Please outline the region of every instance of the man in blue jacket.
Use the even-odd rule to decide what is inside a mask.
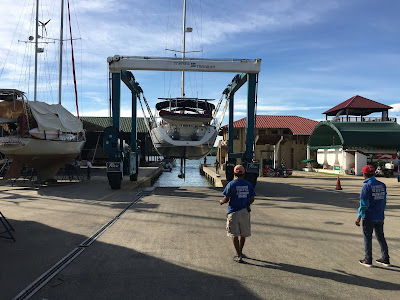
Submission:
[[[228,236],[232,238],[235,249],[238,255],[234,257],[234,262],[243,263],[243,255],[242,251],[245,243],[245,239],[251,235],[250,224],[250,206],[254,201],[255,192],[251,183],[243,179],[245,172],[244,166],[236,165],[234,169],[235,180],[229,182],[223,192],[224,198],[219,201],[220,205],[230,202],[227,211],[227,223],[226,227]]]
[[[384,225],[384,211],[386,207],[386,185],[375,178],[375,171],[374,167],[370,165],[367,165],[362,168],[362,172],[365,179],[360,196],[360,206],[358,210],[358,215],[355,224],[359,227],[361,218],[363,219],[362,225],[363,229],[365,254],[365,258],[359,261],[363,266],[372,267],[372,235],[374,229],[375,231],[375,235],[381,247],[381,259],[375,261],[386,266],[390,266],[388,247],[384,235],[383,227]]]

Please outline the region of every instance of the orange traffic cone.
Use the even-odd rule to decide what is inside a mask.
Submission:
[[[339,177],[338,175],[337,179],[336,190],[342,190],[342,189]]]

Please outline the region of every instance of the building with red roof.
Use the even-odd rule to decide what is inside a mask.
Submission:
[[[313,120],[297,116],[265,115],[257,115],[255,125],[256,142],[255,154],[256,160],[262,161],[262,166],[273,164],[274,159],[279,164],[283,159],[287,168],[291,168],[298,169],[302,167],[301,160],[306,159],[307,153],[307,145],[308,139],[318,122]],[[243,118],[233,123],[234,129],[234,153],[245,152],[245,136],[246,118]],[[220,134],[223,138],[219,145],[217,156],[222,165],[227,159],[228,128],[226,124]]]

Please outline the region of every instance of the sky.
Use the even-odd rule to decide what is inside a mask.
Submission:
[[[323,0],[251,0],[243,1],[187,0],[187,27],[193,27],[193,32],[186,35],[186,51],[202,51],[187,53],[187,57],[206,58],[262,59],[258,85],[257,115],[295,115],[319,121],[325,119],[323,112],[355,95],[359,95],[393,107],[389,112],[390,117],[400,116],[400,20],[398,16],[400,1],[394,0]],[[107,116],[109,112],[109,93],[107,57],[116,55],[139,56],[172,56],[176,53],[164,49],[181,50],[182,14],[182,0],[101,0],[70,0],[72,33],[74,45],[79,111],[80,116]],[[33,101],[33,45],[25,42],[29,36],[34,36],[34,0],[1,0],[0,16],[0,88],[18,88],[26,92],[29,99]],[[39,20],[43,22],[51,19],[45,28],[39,28],[39,35],[46,36],[47,43],[39,45],[45,49],[39,56],[38,100],[57,104],[58,87],[57,42],[48,38],[58,39],[60,4],[53,0],[41,0]],[[132,71],[143,90],[150,107],[154,108],[159,97],[180,97],[180,74],[176,72]],[[186,73],[186,96],[219,100],[223,91],[236,74],[230,73],[192,73]],[[63,49],[65,54],[63,72],[63,105],[76,115],[69,41],[65,41]],[[235,121],[246,116],[246,97],[247,87],[243,86],[235,96]],[[121,116],[131,116],[131,98],[129,90],[122,84]],[[69,27],[65,26],[64,38],[68,38]],[[141,110],[138,105],[138,115],[142,115]]]

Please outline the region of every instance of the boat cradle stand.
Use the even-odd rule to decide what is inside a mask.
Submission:
[[[16,241],[11,231],[15,231],[15,230],[11,225],[6,218],[2,213],[0,210],[0,221],[4,227],[6,231],[0,232],[0,237],[3,238],[7,239],[11,239],[15,242]],[[4,234],[6,234],[9,236],[4,236]]]

